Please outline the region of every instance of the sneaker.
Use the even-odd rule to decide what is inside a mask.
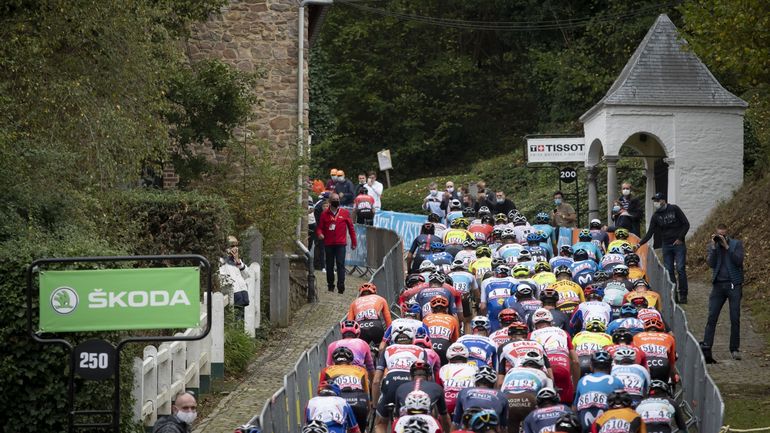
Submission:
[[[742,357],[740,352],[738,351],[733,351],[732,350],[731,355],[734,360],[738,360],[738,361],[742,360]]]

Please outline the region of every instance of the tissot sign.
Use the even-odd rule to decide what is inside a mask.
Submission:
[[[528,162],[532,163],[549,162],[581,162],[585,161],[586,150],[584,137],[564,137],[560,138],[528,138],[527,145]]]
[[[101,270],[41,271],[40,276],[40,330],[46,332],[181,328],[195,327],[199,325],[200,309],[199,305],[200,287],[200,276],[198,267],[175,267],[169,268],[109,269]]]

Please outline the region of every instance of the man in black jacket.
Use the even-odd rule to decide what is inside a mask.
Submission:
[[[488,206],[493,214],[499,214],[501,213],[506,215],[510,212],[516,210],[516,206],[511,200],[507,198],[505,192],[501,190],[495,192],[495,203],[489,203]]]
[[[172,414],[159,419],[154,426],[152,432],[155,433],[187,433],[191,431],[191,427],[193,422],[197,416],[197,404],[194,396],[188,392],[180,392],[176,397],[172,409]]]
[[[701,346],[707,361],[714,362],[711,353],[718,318],[725,301],[729,300],[730,323],[731,321],[729,349],[734,360],[741,360],[740,347],[740,306],[742,295],[744,248],[742,241],[728,237],[727,226],[719,224],[716,231],[708,245],[708,252],[707,261],[712,270],[712,289],[709,299],[709,309],[707,323],[705,329],[703,342]]]
[[[676,205],[667,203],[665,193],[657,192],[652,199],[655,210],[651,218],[648,231],[638,244],[637,248],[649,241],[651,237],[655,235],[653,247],[658,248],[662,247],[664,265],[668,272],[671,280],[675,285],[678,279],[678,303],[687,304],[688,285],[686,271],[686,249],[685,238],[690,226],[689,222],[681,209]]]

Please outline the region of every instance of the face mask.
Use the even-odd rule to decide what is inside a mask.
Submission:
[[[331,206],[334,207],[338,207],[340,205],[340,201],[338,200],[331,200],[330,203]]]
[[[654,202],[653,203],[653,208],[657,210],[658,209],[660,209],[662,205],[661,202],[656,202],[658,201]]]
[[[181,412],[177,412],[176,417],[181,421],[189,425],[193,423],[197,416],[197,412],[195,411],[183,412],[179,411]]]
[[[498,204],[500,204],[504,203],[505,200],[503,199],[498,198],[497,200],[496,200]]]
[[[359,180],[359,185],[363,185],[367,182],[365,180]]]
[[[556,204],[557,206],[561,204],[562,203],[562,199],[560,198],[556,198],[558,199],[554,199],[555,206]]]
[[[619,212],[621,208],[620,206],[613,206],[612,210],[614,211],[612,212]]]
[[[345,179],[345,177],[343,176],[339,176],[338,179],[338,181],[344,181]]]
[[[624,189],[623,188],[622,193],[625,196],[629,196],[631,192],[631,190],[629,189]]]
[[[454,191],[454,187],[448,187],[446,188],[447,192],[452,193]]]
[[[438,191],[434,189],[432,189],[431,191],[430,189],[430,194],[433,196],[437,195]]]

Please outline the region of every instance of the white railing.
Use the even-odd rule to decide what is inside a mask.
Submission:
[[[208,392],[212,378],[220,378],[224,376],[224,334],[225,306],[232,304],[232,290],[228,294],[216,293],[212,295],[212,312],[210,333],[203,339],[195,341],[179,341],[163,343],[157,347],[152,345],[146,346],[143,351],[143,357],[134,359],[133,395],[135,402],[133,419],[147,427],[153,426],[159,416],[171,414],[171,406],[174,398],[180,391]],[[250,305],[244,308],[244,331],[253,337],[261,322],[260,299],[261,270],[259,264],[252,263],[250,267],[251,274],[247,282],[250,301]],[[206,309],[207,297],[203,297],[205,301],[201,303],[200,327],[191,328],[175,335],[182,336],[200,335],[208,320]]]

